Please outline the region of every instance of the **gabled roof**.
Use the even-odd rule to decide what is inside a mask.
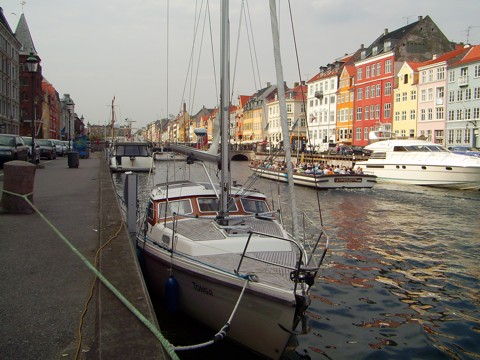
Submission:
[[[28,25],[26,21],[25,15],[22,13],[16,28],[15,35],[18,40],[21,44],[20,55],[27,55],[31,53],[37,54],[30,31],[29,30]]]
[[[450,65],[454,67],[458,66],[465,65],[469,63],[476,62],[480,62],[480,45],[476,45],[466,49],[468,50],[466,54],[464,54],[462,58],[456,62],[455,62]]]
[[[434,59],[423,62],[419,67],[427,66],[433,64],[454,61],[460,58],[466,53],[468,52],[468,48],[458,48],[454,50],[443,54],[442,54]]]
[[[13,32],[10,27],[7,20],[6,19],[3,13],[3,9],[4,8],[0,7],[0,24],[2,24],[12,36],[13,34],[14,36]]]

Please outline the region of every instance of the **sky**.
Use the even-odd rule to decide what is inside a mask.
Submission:
[[[180,113],[184,102],[188,112],[194,114],[203,107],[212,108],[217,106],[220,64],[218,55],[220,38],[219,16],[220,0],[25,0],[2,0],[0,5],[11,28],[15,31],[21,12],[25,15],[37,52],[41,59],[43,77],[55,87],[61,98],[69,93],[75,103],[75,112],[89,123],[103,125],[111,121],[111,103],[115,96],[115,121],[121,125],[131,123],[133,128],[140,128],[158,119]],[[447,38],[453,41],[480,45],[480,1],[476,0],[290,0],[293,25],[287,0],[277,0],[284,79],[290,87],[302,80],[307,81],[317,73],[319,68],[357,50],[361,44],[368,46],[386,30],[392,31],[415,21],[421,16],[430,16]],[[239,95],[251,95],[269,83],[276,84],[268,0],[230,0],[230,61],[233,104]],[[242,4],[246,16],[240,17]]]

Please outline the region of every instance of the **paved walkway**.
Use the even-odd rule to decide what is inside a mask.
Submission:
[[[103,285],[96,281],[94,274],[38,214],[22,215],[7,214],[0,210],[0,359],[74,359],[81,336],[80,359],[166,359],[163,349],[153,334]],[[124,226],[108,168],[100,153],[95,153],[88,159],[80,159],[80,168],[68,168],[66,157],[44,162],[36,171],[34,190],[34,204],[47,219],[93,264],[98,248],[104,246],[98,257],[99,267],[103,275],[146,317],[158,327],[136,259],[134,250]],[[0,189],[3,189],[3,177],[0,175]],[[87,310],[82,320],[85,307]]]

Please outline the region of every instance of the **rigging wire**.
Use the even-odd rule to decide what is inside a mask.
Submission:
[[[301,75],[299,60],[298,51],[296,40],[295,29],[293,19],[293,17],[290,0],[288,0],[289,12],[291,25],[294,44],[296,60],[300,84],[302,87],[302,99],[304,111],[305,113],[306,105],[305,94],[303,91],[303,83]],[[323,227],[323,220],[321,208],[321,204],[318,190],[316,191],[316,195],[319,212],[320,223]],[[305,115],[307,134],[309,130],[307,118]],[[311,137],[307,137],[308,139]],[[297,160],[298,163],[298,157]]]

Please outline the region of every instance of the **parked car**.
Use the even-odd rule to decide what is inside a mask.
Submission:
[[[51,139],[52,141],[55,145],[56,151],[56,155],[61,157],[64,156],[67,152],[66,148],[61,140],[53,139]]]
[[[40,147],[40,156],[41,158],[45,158],[49,160],[54,159],[56,159],[56,149],[55,145],[52,140],[46,139],[38,139],[37,141]]]
[[[69,150],[68,143],[68,141],[61,140],[60,142],[61,142],[64,153],[65,154],[67,154]]]
[[[464,146],[455,146],[447,148],[450,150],[450,151],[456,154],[469,155],[469,156],[480,157],[480,151],[477,149],[472,147]]]
[[[14,160],[21,160],[28,161],[28,147],[25,143],[21,136],[12,134],[0,134],[0,167],[6,162]]]
[[[24,137],[26,136],[22,137],[25,143],[28,147],[28,161],[30,161],[31,163],[32,155],[31,157],[32,143],[32,137]],[[35,139],[35,147],[34,145],[35,153],[35,163],[40,163],[40,147]]]

